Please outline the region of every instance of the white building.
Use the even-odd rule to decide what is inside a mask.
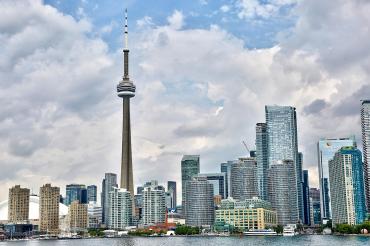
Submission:
[[[166,212],[165,192],[163,187],[157,185],[157,182],[151,182],[144,188],[143,195],[143,214],[142,221],[144,225],[151,225],[165,222]]]
[[[97,205],[97,203],[95,202],[89,202],[88,207],[88,228],[99,228],[102,223],[102,207]]]
[[[109,217],[108,221],[109,221],[108,227],[111,229],[124,229],[132,224],[132,207],[133,203],[131,195],[126,189],[119,188],[113,187],[113,191],[109,192]]]

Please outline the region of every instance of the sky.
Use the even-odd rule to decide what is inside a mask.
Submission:
[[[311,187],[318,187],[317,158],[316,143],[322,137],[345,137],[355,135],[361,149],[360,118],[360,99],[370,99],[370,14],[370,2],[366,0],[237,0],[228,1],[216,0],[183,1],[163,0],[152,1],[122,0],[93,1],[82,0],[0,0],[0,200],[6,199],[8,188],[16,184],[28,187],[36,194],[41,184],[50,183],[61,187],[62,195],[68,183],[96,184],[100,187],[105,172],[120,173],[122,103],[116,94],[116,86],[122,77],[123,12],[127,7],[129,18],[130,75],[136,86],[136,95],[131,101],[131,112],[134,178],[135,186],[154,179],[163,185],[169,180],[178,181],[178,194],[181,199],[181,178],[180,161],[183,154],[200,154],[201,172],[220,172],[220,163],[248,155],[242,140],[253,150],[255,143],[255,123],[264,121],[264,105],[289,105],[297,108],[299,149],[304,155],[303,168],[309,170]]]

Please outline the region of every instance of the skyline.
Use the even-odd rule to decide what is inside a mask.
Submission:
[[[290,105],[297,108],[299,149],[304,155],[303,170],[309,167],[312,186],[318,187],[316,152],[315,148],[319,137],[348,137],[355,134],[358,145],[362,150],[359,118],[361,95],[369,95],[370,88],[366,83],[369,54],[360,54],[360,49],[367,46],[353,47],[348,44],[342,48],[333,44],[335,35],[343,37],[341,30],[334,30],[333,37],[322,37],[323,43],[332,44],[336,52],[331,53],[319,44],[301,40],[304,32],[298,28],[308,16],[301,16],[289,37],[284,37],[277,46],[253,49],[247,48],[247,41],[235,35],[226,28],[212,26],[192,28],[192,18],[190,14],[176,8],[160,17],[166,22],[150,23],[143,13],[133,12],[137,19],[130,20],[135,41],[131,43],[135,54],[131,60],[132,74],[140,89],[133,105],[133,154],[135,186],[156,178],[162,185],[168,180],[175,180],[180,184],[180,161],[183,154],[200,154],[201,172],[212,172],[218,169],[220,163],[248,155],[240,142],[245,139],[251,149],[254,145],[255,123],[263,121],[263,106],[269,104]],[[113,88],[122,71],[121,47],[112,46],[100,36],[94,36],[94,23],[88,13],[78,21],[34,1],[23,20],[36,21],[26,29],[23,23],[10,22],[17,16],[14,11],[0,18],[15,25],[1,25],[0,30],[14,38],[4,39],[6,53],[2,55],[1,70],[0,74],[2,99],[5,106],[1,111],[0,135],[2,150],[0,160],[5,171],[0,176],[0,188],[7,188],[17,183],[35,190],[42,184],[55,180],[51,183],[61,187],[69,183],[99,184],[105,172],[119,173],[120,137],[120,109]],[[367,3],[359,14],[351,15],[344,20],[354,24],[356,20],[363,18],[369,22],[365,14],[370,7]],[[348,56],[348,48],[354,48],[351,65],[345,61],[341,65],[337,60]],[[312,12],[316,4],[301,1],[294,9],[298,11],[304,5]],[[32,36],[33,27],[45,34],[38,40]],[[121,32],[122,12],[113,30]],[[327,4],[333,10],[343,10],[344,6]],[[9,5],[10,11],[26,3],[18,1],[15,7]],[[6,192],[0,194],[0,200],[7,196]],[[346,83],[354,84],[349,89]],[[230,80],[236,85],[230,87]],[[18,90],[15,95],[9,91]],[[322,121],[329,125],[322,126]],[[55,30],[50,34],[44,32]],[[206,65],[206,69],[198,69]],[[335,129],[339,122],[343,123]]]

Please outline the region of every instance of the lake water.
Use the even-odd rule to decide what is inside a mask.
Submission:
[[[256,245],[260,246],[275,245],[279,246],[296,245],[303,246],[310,245],[335,246],[344,245],[351,246],[370,245],[370,237],[355,236],[304,235],[306,236],[284,237],[244,237],[240,238],[236,237],[139,237],[117,238],[95,239],[58,240],[38,240],[22,241],[0,242],[0,246],[21,246],[25,245],[30,246],[47,246],[51,245],[66,246],[137,246],[181,246],[185,245],[198,246],[206,246],[210,245],[219,246],[239,246]]]

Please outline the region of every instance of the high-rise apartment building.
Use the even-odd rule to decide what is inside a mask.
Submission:
[[[370,100],[364,100],[362,101],[361,112],[361,118],[362,134],[363,154],[364,158],[363,163],[364,177],[365,197],[366,199],[367,211],[370,212],[370,163],[369,165],[370,159]]]
[[[143,213],[142,220],[144,225],[154,225],[160,223],[164,223],[166,218],[166,208],[165,191],[163,187],[158,185],[158,181],[153,181],[146,184],[144,188],[143,195]]]
[[[49,184],[45,184],[44,186],[40,187],[39,198],[39,231],[52,234],[59,234],[59,211],[60,187],[53,187]]]
[[[109,194],[109,203],[108,203],[110,207],[108,217],[108,227],[111,229],[124,229],[132,224],[132,214],[133,216],[132,205],[133,203],[131,193],[125,189],[121,188],[113,187]]]
[[[97,202],[97,186],[95,185],[91,185],[87,186],[87,197],[88,203],[91,202]]]
[[[186,192],[185,190],[186,186],[186,182],[189,181],[200,172],[200,156],[198,155],[184,155],[181,161],[181,165],[182,183],[182,207],[184,215],[185,213]]]
[[[267,181],[268,161],[268,144],[267,131],[267,127],[266,123],[257,123],[256,126],[256,151],[257,169],[257,173],[258,193],[259,197],[265,200],[269,199],[268,198],[268,191],[267,187],[268,179]]]
[[[28,221],[29,219],[29,208],[30,190],[26,188],[21,188],[19,184],[9,189],[8,204],[8,221],[11,223],[23,223]]]
[[[229,198],[227,197],[231,196],[231,170],[232,164],[237,163],[237,161],[228,161],[225,163],[221,163],[220,169],[221,173],[225,173],[225,188],[226,192],[225,193],[225,198]]]
[[[69,209],[68,215],[69,217],[69,227],[71,232],[82,232],[86,231],[88,224],[88,219],[87,204],[81,204],[77,199],[70,204]]]
[[[297,124],[296,108],[289,106],[265,106],[265,110],[267,131],[268,159],[269,167],[279,161],[286,160],[292,160],[294,165],[294,172],[290,175],[294,175],[296,180],[297,198],[298,211],[300,220],[303,221],[303,207],[302,184],[301,176],[302,170],[299,164],[298,149]]]
[[[247,157],[249,158],[240,158],[238,162],[233,164],[231,168],[231,196],[237,200],[241,200],[250,199],[258,195],[257,172],[257,164],[255,158]]]
[[[193,177],[192,180],[186,181],[186,195],[185,212],[186,224],[192,226],[203,226],[207,225],[211,226],[214,222],[214,202],[213,185],[207,181],[206,177]]]
[[[295,168],[294,161],[290,160],[284,160],[282,161],[278,161],[274,164],[270,165],[268,172],[268,188],[269,200],[271,203],[272,207],[277,213],[277,221],[279,225],[296,224],[299,219],[297,192],[296,184],[296,178],[294,174]]]
[[[105,176],[102,182],[102,183],[101,204],[103,212],[102,218],[103,224],[108,225],[109,209],[110,205],[109,204],[110,200],[109,199],[109,193],[118,187],[117,180],[117,175],[113,173],[105,173]]]
[[[74,201],[79,201],[79,203],[83,204],[87,204],[88,200],[87,195],[87,190],[85,185],[81,184],[70,184],[66,186],[66,194],[65,205],[69,205]]]
[[[100,228],[100,227],[102,223],[102,207],[97,204],[96,202],[92,201],[88,203],[88,228]]]
[[[214,189],[214,196],[219,195],[223,198],[221,199],[225,199],[226,195],[225,178],[225,173],[201,173],[196,176],[200,177],[204,177],[206,178],[208,182],[212,184]]]
[[[167,190],[170,194],[171,198],[171,209],[176,209],[177,203],[177,192],[176,181],[168,181],[167,184]]]
[[[329,170],[328,166],[329,160],[333,159],[335,154],[341,147],[350,146],[356,147],[355,136],[347,138],[324,138],[320,139],[317,146],[318,150],[318,160],[319,180],[320,190],[321,192],[320,197],[321,215],[322,219],[331,219],[331,206],[329,190],[330,188],[329,174]]]
[[[365,200],[362,155],[360,151],[353,147],[342,147],[335,155],[333,159],[329,161],[330,194],[332,203],[332,217],[333,225],[342,223],[346,223],[351,225],[360,224],[366,219],[366,207]]]
[[[311,219],[310,208],[310,197],[309,190],[310,192],[309,183],[309,175],[308,170],[303,170],[303,181],[302,185],[303,189],[303,200],[304,214],[304,218],[303,223],[307,225],[309,225],[311,224],[310,219]]]

